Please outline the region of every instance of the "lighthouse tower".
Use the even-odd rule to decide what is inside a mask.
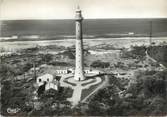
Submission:
[[[76,17],[75,15],[76,25],[76,57],[75,72],[74,79],[78,81],[86,80],[85,79],[84,73],[83,60],[83,47],[82,32],[82,21],[83,19],[80,8],[78,7],[76,11]]]

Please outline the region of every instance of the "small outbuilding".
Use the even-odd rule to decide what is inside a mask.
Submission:
[[[46,74],[44,75],[43,75],[37,78],[36,82],[39,87],[44,84],[44,81],[45,83],[46,81],[45,90],[52,89],[58,90],[58,89],[60,85],[59,80],[61,79],[59,79],[55,76],[51,74]]]

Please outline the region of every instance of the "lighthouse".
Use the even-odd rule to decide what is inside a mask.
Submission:
[[[83,63],[84,63],[83,60],[84,62],[83,51],[83,47],[82,32],[82,23],[83,19],[80,8],[78,7],[76,11],[76,15],[75,17],[76,25],[75,23],[76,27],[76,57],[75,72],[74,79],[78,81],[86,80],[85,79],[84,72],[84,68]]]

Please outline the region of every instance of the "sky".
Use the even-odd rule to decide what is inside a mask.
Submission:
[[[0,19],[2,20],[6,20],[27,19],[73,19],[75,14],[75,9],[77,5],[78,4],[79,4],[82,10],[84,18],[86,19],[103,18],[167,18],[167,0],[0,0]]]

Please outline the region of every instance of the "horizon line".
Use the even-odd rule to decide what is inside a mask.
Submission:
[[[126,17],[120,17],[116,18],[118,17],[114,17],[112,18],[84,18],[84,20],[94,20],[99,19],[103,20],[112,19],[167,19],[167,17],[149,17],[151,18],[147,17],[138,17],[140,18],[136,17],[138,18],[132,17],[129,18],[129,17],[124,18]],[[38,18],[40,19],[36,18],[31,18],[33,19],[29,18],[25,18],[21,19],[0,19],[0,21],[12,21],[13,20],[14,21],[19,20],[17,21],[22,20],[75,20],[75,18],[62,18],[58,19],[60,18],[54,18],[56,19],[52,18],[47,18],[49,19],[45,18]]]

